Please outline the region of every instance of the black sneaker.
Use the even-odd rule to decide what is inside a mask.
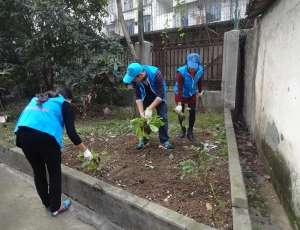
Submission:
[[[147,139],[146,139],[141,141],[140,141],[137,147],[135,148],[138,150],[142,150],[146,145],[147,147],[148,141]]]
[[[159,148],[164,149],[170,150],[174,150],[174,146],[168,141],[164,143],[159,145]]]

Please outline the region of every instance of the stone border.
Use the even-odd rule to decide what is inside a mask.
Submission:
[[[170,229],[175,230],[179,229],[190,230],[212,230],[215,229],[197,222],[176,212],[170,210],[118,188],[66,166],[62,165],[62,190],[65,194],[116,225],[120,226],[125,229],[150,230],[157,229],[161,230]],[[232,209],[233,219],[233,230],[251,230],[251,223],[248,208],[248,204],[239,158],[231,115],[230,108],[224,108],[224,114],[228,152],[228,159],[231,188]],[[17,147],[9,148],[8,144],[0,140],[0,162],[4,163],[26,174],[32,176],[32,170],[21,149]]]
[[[228,151],[228,158],[229,172],[231,187],[232,210],[233,218],[233,230],[252,230],[248,207],[248,203],[243,177],[239,160],[239,156],[236,141],[234,129],[232,119],[231,112],[229,108],[225,107],[224,110],[224,115],[226,132],[226,136]]]
[[[62,165],[62,191],[74,200],[87,207],[99,215],[105,218],[112,223],[125,229],[148,230],[158,229],[161,230],[213,230],[215,229],[197,222],[185,216],[144,199],[92,177],[66,166]],[[31,176],[32,176],[32,170],[21,149],[17,147],[9,148],[7,143],[0,141],[0,162],[7,164],[11,167]]]

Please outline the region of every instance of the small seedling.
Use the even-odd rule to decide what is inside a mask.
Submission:
[[[178,115],[178,119],[181,127],[186,127],[187,124],[186,123],[187,111],[191,110],[189,109],[191,108],[186,107],[183,112],[181,112],[177,114],[175,111],[176,106],[175,108],[174,106],[173,110],[174,114],[173,112],[174,115],[172,116]]]
[[[190,159],[189,159],[185,161],[183,161],[179,163],[182,168],[183,172],[184,173],[180,176],[180,180],[183,180],[186,175],[186,174],[190,174],[192,179],[196,177],[198,173],[197,170],[197,166],[196,162]]]
[[[96,171],[96,170],[101,171],[103,167],[103,166],[104,165],[100,164],[100,160],[101,160],[98,153],[95,153],[92,149],[91,152],[93,157],[92,160],[88,161],[84,159],[84,156],[82,152],[79,152],[79,157],[78,155],[79,160],[83,162],[82,167],[85,168],[83,167],[88,167],[89,170],[94,170],[94,174]]]

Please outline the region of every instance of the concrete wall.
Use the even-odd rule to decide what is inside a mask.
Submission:
[[[202,103],[205,110],[208,109],[212,109],[216,111],[223,111],[223,101],[221,97],[221,92],[219,91],[205,91],[202,98]],[[133,90],[131,89],[120,89],[119,91],[120,95],[117,99],[113,100],[113,104],[115,105],[122,106],[133,106],[133,101],[134,99],[133,94]],[[171,90],[167,92],[167,104],[170,108],[171,107],[175,106],[174,95],[174,94],[173,90]],[[107,103],[107,95],[103,94],[103,95],[100,94],[98,102],[101,103]],[[202,112],[202,106],[200,103],[200,108]]]
[[[260,155],[265,161],[275,188],[282,201],[294,228],[300,230],[300,143],[299,139],[300,121],[299,117],[300,109],[300,80],[299,76],[300,70],[300,28],[299,24],[300,18],[300,0],[291,0],[289,1],[276,1],[272,6],[263,16],[259,26],[252,30],[247,31],[246,52],[244,116],[250,132],[251,136],[255,142]]]
[[[227,31],[224,35],[223,61],[222,72],[222,98],[224,98],[224,105],[227,107],[231,108],[235,108],[236,102],[236,91],[238,72],[238,67],[239,45],[239,37],[240,31],[236,30],[228,32]]]

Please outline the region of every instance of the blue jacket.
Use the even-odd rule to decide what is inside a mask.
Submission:
[[[155,83],[155,76],[158,69],[157,67],[151,66],[143,66],[145,71],[146,71],[147,76],[147,80],[149,83],[151,89],[157,96],[157,91]],[[143,101],[146,95],[144,86],[142,82],[136,82],[136,84],[139,88],[141,93],[142,99]],[[166,101],[166,94],[167,90],[166,83],[167,82],[163,81],[164,89],[164,98],[161,99],[164,101]]]
[[[24,110],[20,116],[14,131],[15,133],[19,130],[19,126],[23,126],[31,128],[48,134],[54,137],[62,150],[63,147],[62,142],[64,123],[62,115],[62,106],[63,102],[67,101],[60,94],[58,97],[50,98],[40,106],[37,105],[37,97],[34,97]]]
[[[195,94],[196,92],[196,87],[198,82],[202,76],[203,72],[203,68],[200,64],[198,67],[195,74],[194,79],[192,77],[188,71],[188,68],[186,64],[185,66],[183,66],[178,69],[177,70],[177,75],[179,71],[180,72],[184,80],[182,96],[182,98],[188,98]],[[174,90],[175,94],[178,94],[178,82],[175,83]]]

